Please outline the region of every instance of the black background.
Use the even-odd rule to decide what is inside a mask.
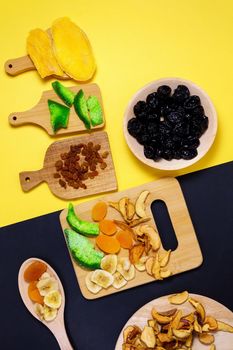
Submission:
[[[224,304],[233,311],[232,284],[233,268],[233,161],[219,166],[182,176],[178,179],[181,185],[203,254],[204,260],[202,266],[194,270],[180,274],[160,282],[155,282],[99,299],[91,301],[86,300],[81,295],[71,263],[59,222],[59,212],[54,213],[2,228],[0,238],[0,349],[8,350],[21,349],[26,350],[59,349],[57,342],[48,329],[31,316],[20,299],[17,284],[17,278],[19,267],[25,259],[34,256],[45,260],[54,268],[60,277],[66,293],[66,304],[65,317],[67,332],[74,349],[83,350],[113,350],[120,331],[130,316],[139,308],[153,299],[164,295],[184,290],[208,296]]]

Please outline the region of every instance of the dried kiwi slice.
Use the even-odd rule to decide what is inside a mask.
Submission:
[[[61,128],[67,128],[69,119],[70,110],[71,109],[55,101],[49,99],[48,101],[48,105],[50,113],[50,119],[51,123],[54,133],[55,133]]]
[[[95,96],[89,96],[87,100],[87,106],[90,116],[91,125],[94,126],[95,126],[99,125],[103,123],[103,114],[101,106],[99,101],[97,97]]]
[[[56,93],[67,106],[70,107],[72,106],[74,101],[75,93],[73,92],[68,88],[63,85],[58,81],[54,81],[52,84],[52,86],[54,90]]]
[[[87,103],[85,98],[84,93],[82,89],[80,89],[78,93],[76,95],[74,99],[74,107],[77,114],[80,119],[84,124],[87,130],[91,128],[91,125],[88,112]]]

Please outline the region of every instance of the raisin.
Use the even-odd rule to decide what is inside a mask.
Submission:
[[[102,153],[102,158],[106,159],[108,157],[109,153],[110,152],[106,151]]]
[[[91,171],[95,171],[96,170],[96,166],[95,165],[91,165],[90,168]]]
[[[59,183],[61,186],[62,187],[66,188],[66,182],[61,179],[60,178]]]
[[[107,166],[108,165],[104,162],[100,164],[100,167],[103,171]]]

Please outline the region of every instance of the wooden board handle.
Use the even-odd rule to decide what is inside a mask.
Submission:
[[[33,188],[37,186],[42,182],[45,181],[44,170],[45,169],[39,169],[41,170],[33,171],[28,171],[22,172],[19,174],[21,186],[23,190],[23,191],[27,192],[31,190]]]
[[[43,119],[39,117],[37,118],[36,106],[31,109],[26,111],[20,112],[15,112],[11,113],[8,117],[8,122],[9,120],[10,125],[14,126],[14,127],[23,125],[28,124],[33,124],[41,127],[47,131],[48,132],[49,132],[47,124],[46,118]]]
[[[27,56],[23,56],[15,59],[9,59],[9,60],[5,62],[5,72],[10,75],[13,76],[15,76],[27,71],[31,70],[35,70],[35,67],[32,61],[28,55]]]

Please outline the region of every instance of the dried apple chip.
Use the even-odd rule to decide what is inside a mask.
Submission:
[[[70,19],[66,17],[56,19],[53,23],[51,29],[53,41],[53,47],[55,56],[60,66],[64,71],[68,75],[74,79],[78,81],[86,81],[92,78],[96,69],[96,65],[91,46],[89,41],[86,35],[77,25],[70,21]]]
[[[197,301],[192,298],[189,298],[189,301],[194,308],[195,308],[197,313],[200,318],[201,322],[203,323],[205,319],[205,310],[203,306],[200,302]]]
[[[212,334],[208,333],[202,333],[198,335],[199,339],[201,343],[207,345],[212,345],[210,344],[214,343],[215,338],[214,337]]]
[[[154,347],[156,344],[156,339],[155,334],[153,328],[149,326],[145,326],[143,330],[141,335],[141,339],[145,345],[149,348],[154,348]]]
[[[217,319],[218,329],[220,331],[221,331],[233,333],[233,326],[230,325],[225,323],[226,322],[218,321]]]
[[[188,297],[189,297],[189,293],[186,291],[179,293],[168,297],[169,302],[172,304],[178,305],[182,304],[187,301]]]

